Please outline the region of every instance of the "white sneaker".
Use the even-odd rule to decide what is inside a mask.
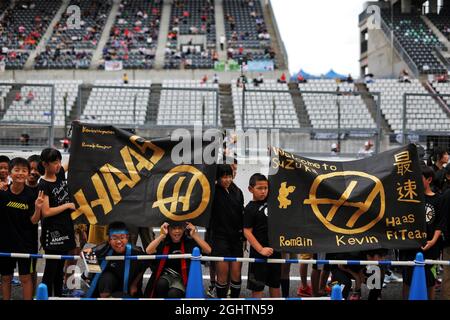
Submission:
[[[402,279],[396,275],[395,275],[392,271],[390,275],[385,275],[384,280],[385,283],[396,282],[401,282]]]

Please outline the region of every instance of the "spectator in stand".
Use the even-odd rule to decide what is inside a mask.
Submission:
[[[225,48],[224,45],[225,47],[226,38],[224,34],[223,33],[220,37],[220,45],[222,52]]]
[[[213,78],[213,82],[214,84],[218,84],[219,82],[219,78],[217,74],[214,74]]]
[[[27,104],[27,105],[31,103],[34,99],[34,95],[32,91],[30,90],[27,95],[26,98],[25,104]]]
[[[123,84],[128,84],[129,82],[129,78],[126,72],[125,74],[124,72],[123,76],[122,80],[123,78]]]
[[[21,145],[25,146],[29,145],[30,136],[26,133],[22,133],[24,134],[21,134],[19,141],[20,140]]]
[[[447,74],[444,74],[436,76],[436,81],[439,83],[447,83],[448,79],[448,75]]]
[[[370,73],[370,74],[365,75],[365,83],[367,84],[374,83],[373,76],[374,75]]]
[[[262,73],[260,73],[257,78],[256,77],[253,81],[254,86],[257,87],[261,84],[265,83],[264,82],[264,79]]]
[[[366,158],[371,156],[374,154],[374,150],[372,149],[373,145],[372,141],[366,141],[364,147],[359,150],[358,154],[358,158]]]
[[[233,59],[234,55],[234,49],[230,47],[227,51],[227,58],[229,59]]]
[[[285,84],[287,82],[286,79],[286,74],[283,72],[281,76],[278,80],[278,84],[279,83]]]
[[[346,79],[346,82],[350,84],[353,83],[354,83],[354,81],[350,73]]]
[[[297,78],[297,82],[300,83],[307,83],[307,81],[300,72],[299,74],[298,72]]]
[[[404,68],[400,74],[399,78],[399,82],[404,83],[411,83],[409,76],[409,74],[407,70],[405,69]]]
[[[206,84],[208,80],[208,76],[206,75],[204,75],[201,80],[201,84]]]
[[[21,94],[19,93],[21,92],[17,92],[15,96],[15,101],[20,101],[22,98]]]

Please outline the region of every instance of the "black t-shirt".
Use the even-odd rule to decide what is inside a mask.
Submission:
[[[436,230],[445,230],[444,220],[443,204],[443,200],[442,195],[436,194],[432,196],[425,195],[425,214],[427,229],[427,239],[428,241],[433,239]],[[428,255],[438,258],[439,254],[440,242],[438,241],[429,251]]]
[[[229,190],[230,194],[233,194],[237,200],[238,202],[242,204],[242,208],[244,205],[244,196],[242,191],[234,182],[230,185]]]
[[[169,234],[166,239],[160,243],[156,250],[156,255],[162,255],[164,251],[164,246],[169,245],[169,250],[167,254],[182,254],[181,249],[181,242],[177,243],[172,242]],[[167,259],[164,268],[169,268],[177,272],[182,276],[181,263],[181,259]],[[194,248],[194,247],[198,246],[194,240],[190,238],[183,234],[182,240],[184,243],[184,254],[191,254]],[[189,271],[190,259],[186,259],[187,267],[187,271]],[[159,260],[156,265],[159,265]]]
[[[25,253],[37,253],[37,239],[38,225],[33,225],[30,219],[33,215],[35,210],[35,201],[37,197],[37,190],[25,186],[23,191],[19,194],[14,194],[11,190],[11,186],[9,186],[7,191],[0,191],[0,212],[1,216],[0,223],[0,251],[4,252]]]
[[[41,239],[44,249],[51,250],[67,251],[76,247],[74,236],[74,229],[73,222],[71,218],[71,210],[67,210],[57,215],[42,219],[42,232]],[[65,176],[64,170],[61,168],[57,175],[57,178],[55,182],[50,182],[41,178],[39,184],[38,189],[43,191],[49,198],[49,205],[51,208],[60,206],[70,202],[70,200],[67,183]]]
[[[268,228],[268,217],[267,219],[268,209],[266,201],[250,201],[244,210],[244,228],[251,228],[254,230],[252,232],[254,236],[263,247],[269,247]],[[256,252],[253,247],[251,247],[250,254],[253,257]]]
[[[230,188],[228,193],[222,186],[216,185],[210,225],[213,238],[227,239],[233,241],[238,241],[242,240],[243,218],[243,199],[239,195],[239,189]]]
[[[443,245],[446,247],[450,246],[450,189],[449,189],[443,194],[442,199],[443,199],[442,204],[443,202],[442,211],[442,222],[444,226],[443,231],[444,237],[443,235],[444,240]]]
[[[425,195],[425,216],[426,222],[427,242],[433,239],[435,231],[438,230],[445,231],[446,227],[445,224],[446,222],[444,209],[445,207],[444,202],[444,198],[440,194],[436,194],[432,196]],[[440,248],[441,244],[439,239],[437,243],[431,248],[425,252],[421,251],[424,255],[424,259],[438,259],[440,255]],[[421,250],[401,250],[400,254],[401,260],[414,260],[417,252]]]

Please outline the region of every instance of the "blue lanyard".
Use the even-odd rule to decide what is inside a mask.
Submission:
[[[129,259],[125,259],[124,278],[123,288],[123,292],[126,293],[128,292],[128,288],[129,276],[131,260]],[[126,256],[130,256],[132,247],[131,244],[127,244],[126,247]]]
[[[91,298],[97,286],[97,283],[101,275],[101,273],[97,273],[91,283],[90,287],[86,296],[87,298]],[[104,270],[108,262],[107,260],[103,260],[101,264],[101,269],[103,273]],[[111,256],[113,251],[113,249],[110,249],[106,255],[107,256]]]
[[[126,293],[128,292],[129,275],[130,269],[131,260],[129,259],[125,259],[124,277],[123,288],[123,292]],[[97,286],[98,281],[101,275],[101,273],[97,273],[94,278],[90,286],[89,290],[87,294],[87,298],[91,298]],[[126,256],[130,256],[132,247],[131,244],[127,244],[126,247]],[[103,273],[104,270],[108,262],[107,260],[103,260],[101,264],[101,269]],[[113,251],[114,250],[110,249],[107,254],[106,256],[111,256]]]

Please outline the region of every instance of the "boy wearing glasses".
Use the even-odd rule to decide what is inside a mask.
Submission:
[[[142,249],[131,245],[129,242],[129,231],[126,225],[121,222],[113,222],[108,227],[108,242],[95,247],[92,249],[83,250],[87,253],[95,252],[103,272],[96,274],[92,281],[87,297],[114,298],[130,297],[137,298],[142,296],[141,286],[144,273],[148,266],[148,262],[140,260],[104,260],[108,256],[131,256],[144,255]]]

